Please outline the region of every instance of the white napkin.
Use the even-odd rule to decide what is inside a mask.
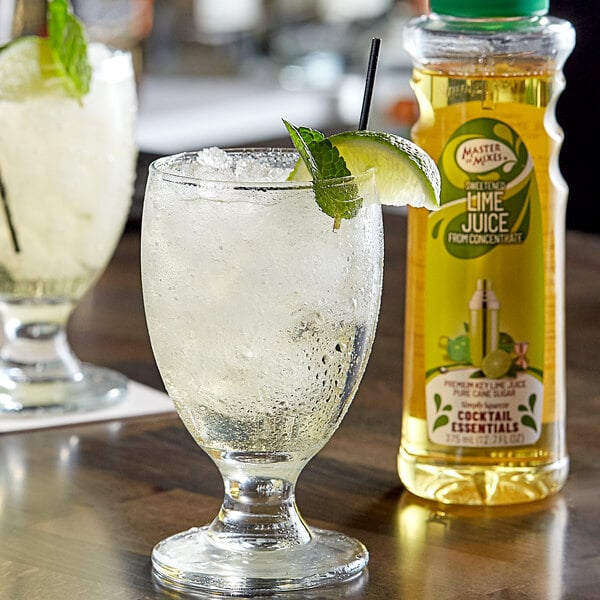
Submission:
[[[174,407],[168,395],[145,385],[129,380],[127,394],[121,402],[112,406],[94,411],[38,417],[26,417],[14,416],[0,417],[0,433],[4,433],[33,430],[53,427],[106,421],[155,414],[160,414],[174,412]]]

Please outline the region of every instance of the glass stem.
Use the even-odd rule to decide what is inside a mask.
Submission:
[[[299,471],[293,478],[288,479],[256,475],[244,476],[238,471],[238,476],[231,476],[222,472],[225,486],[225,497],[218,516],[209,527],[208,533],[215,543],[236,550],[261,549],[273,550],[293,547],[307,543],[312,539],[311,533],[298,511],[295,500],[295,485]]]
[[[10,369],[11,376],[15,381],[42,382],[52,379],[75,380],[81,373],[80,363],[73,354],[68,343],[66,333],[66,324],[73,307],[71,303],[65,302],[56,303],[24,301],[0,302],[0,316],[2,320],[4,340],[0,352],[0,359],[4,368]]]

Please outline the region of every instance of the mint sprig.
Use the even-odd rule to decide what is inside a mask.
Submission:
[[[335,146],[319,131],[305,127],[297,127],[285,120],[283,121],[295,146],[313,179],[316,202],[323,212],[334,219],[334,230],[339,229],[342,219],[351,219],[357,214],[362,204],[362,198],[357,197],[357,189],[355,184],[349,184],[342,186],[332,186],[326,181],[336,178],[346,177],[352,175],[345,161]]]
[[[66,91],[76,99],[80,99],[90,91],[91,69],[87,55],[87,43],[83,25],[74,14],[68,0],[48,0],[48,27],[49,37],[52,54],[58,73],[62,78]]]

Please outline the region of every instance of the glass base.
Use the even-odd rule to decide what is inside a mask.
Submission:
[[[366,547],[358,540],[336,532],[311,527],[312,540],[289,548],[273,550],[257,548],[249,548],[234,550],[217,542],[208,532],[208,527],[194,528],[167,538],[156,545],[152,554],[153,573],[158,584],[183,592],[208,591],[233,595],[267,595],[274,592],[307,589],[350,580],[358,577],[367,565],[369,557]]]
[[[51,414],[61,414],[75,412],[85,412],[108,407],[120,402],[126,394],[128,381],[124,375],[107,368],[83,364],[79,372],[71,379],[44,379],[29,381],[11,379],[9,372],[0,373],[0,413],[4,416],[29,416],[33,417]]]

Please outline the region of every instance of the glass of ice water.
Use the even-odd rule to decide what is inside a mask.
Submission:
[[[127,52],[115,51],[100,44],[90,44],[89,55],[93,74],[89,93],[79,100],[68,95],[61,84],[48,84],[41,89],[24,90],[17,95],[0,95],[0,319],[2,323],[0,355],[0,414],[29,415],[50,412],[86,411],[113,404],[123,397],[127,388],[127,379],[116,371],[82,363],[71,350],[66,333],[66,325],[73,309],[95,282],[108,262],[122,233],[132,198],[136,156],[134,133],[136,110],[136,90],[131,56]]]
[[[176,534],[158,543],[152,553],[153,571],[160,584],[181,590],[210,590],[223,593],[250,594],[314,587],[358,577],[368,562],[368,552],[361,542],[343,534],[307,526],[296,508],[294,487],[301,470],[332,436],[345,414],[361,380],[374,337],[381,295],[383,250],[382,220],[372,172],[322,183],[362,208],[335,231],[332,220],[317,207],[312,181],[285,181],[299,155],[287,149],[208,150],[161,158],[150,167],[143,214],[142,235],[142,275],[145,309],[153,350],[166,387],[188,431],[219,468],[226,489],[221,510],[212,523]]]

